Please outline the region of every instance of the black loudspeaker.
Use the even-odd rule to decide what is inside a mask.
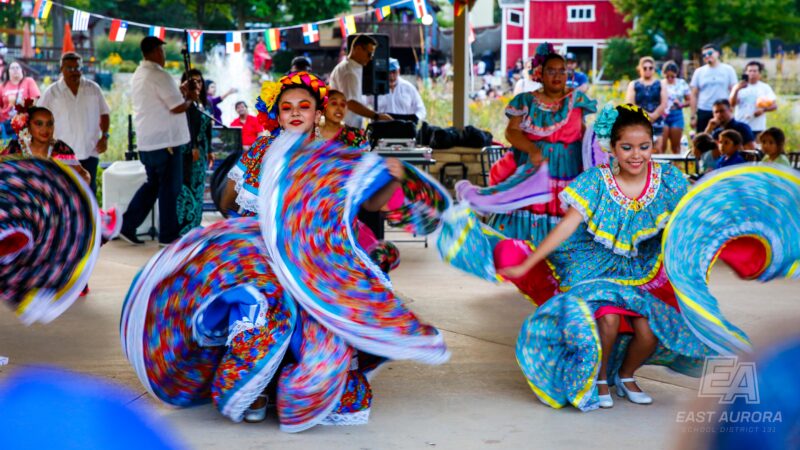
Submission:
[[[388,35],[382,34],[366,34],[378,42],[371,62],[363,68],[362,85],[362,95],[384,95],[389,93],[388,71],[390,52],[390,40]],[[348,54],[352,43],[357,35],[348,36],[347,44]]]

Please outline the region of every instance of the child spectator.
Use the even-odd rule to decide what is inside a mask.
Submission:
[[[719,136],[719,145],[722,155],[717,164],[717,168],[721,168],[737,164],[745,163],[746,161],[741,151],[742,149],[743,142],[741,134],[734,130],[729,129],[721,132]]]
[[[791,166],[791,163],[785,153],[784,144],[785,146],[785,136],[782,130],[775,127],[771,127],[762,132],[758,138],[761,145],[761,148],[765,155],[761,162],[766,162]]]
[[[694,138],[692,142],[693,150],[694,155],[699,166],[699,172],[704,174],[716,168],[721,155],[717,142],[707,133],[699,133]]]

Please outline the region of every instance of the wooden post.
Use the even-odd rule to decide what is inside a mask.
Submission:
[[[453,87],[453,126],[459,129],[463,129],[469,122],[467,102],[469,101],[469,83],[471,76],[472,69],[469,56],[470,51],[469,36],[469,14],[466,7],[461,15],[454,18],[453,61],[454,84]]]
[[[66,20],[65,15],[65,10],[62,8],[58,8],[58,10],[53,12],[52,17],[53,41],[51,46],[55,48],[52,58],[60,58],[61,54],[59,49],[62,48],[64,36],[64,25]]]

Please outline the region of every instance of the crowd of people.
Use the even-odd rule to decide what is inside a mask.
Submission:
[[[754,60],[747,63],[741,77],[737,77],[735,69],[720,60],[719,48],[711,43],[702,48],[703,65],[694,71],[689,84],[680,77],[680,68],[673,60],[662,63],[660,72],[663,78],[658,77],[658,68],[654,59],[648,56],[641,58],[637,67],[640,76],[627,86],[626,101],[644,108],[653,121],[657,152],[681,153],[681,142],[685,130],[684,109],[689,107],[690,117],[692,151],[701,163],[700,171],[704,173],[719,167],[746,161],[739,152],[731,149],[755,150],[761,142],[760,135],[767,130],[767,114],[778,109],[777,97],[770,85],[760,80],[765,68],[762,63]],[[784,154],[783,141],[781,145],[762,150],[764,161],[781,162],[788,159],[775,156]],[[717,143],[717,149],[710,149],[707,134]],[[726,150],[731,152],[730,158],[724,156]]]
[[[375,226],[383,213],[415,233],[430,233],[452,224],[461,247],[473,250],[486,279],[510,281],[539,306],[522,327],[516,358],[534,393],[554,409],[569,404],[583,411],[613,407],[612,385],[619,396],[642,405],[655,401],[636,383],[635,372],[645,364],[661,364],[688,374],[699,371],[705,357],[724,353],[707,331],[690,326],[681,313],[673,274],[665,269],[664,229],[691,187],[686,175],[673,165],[655,162],[652,156],[683,132],[683,109],[689,106],[697,133],[693,145],[705,172],[745,162],[744,152],[760,144],[766,162],[786,164],[784,132],[767,126],[764,115],[777,107],[772,90],[758,79],[762,66],[751,62],[741,83],[711,45],[702,50],[707,64],[696,71],[688,84],[679,79],[677,63],[664,63],[665,80],[657,79],[655,59],[646,56],[639,61],[639,77],[628,85],[625,104],[601,107],[587,95],[588,78],[578,70],[575,57],[542,43],[516,83],[520,91],[506,106],[506,139],[512,146],[490,169],[490,187],[457,187],[458,199],[480,212],[492,211],[487,225],[456,227],[469,212],[454,213],[451,195],[417,169],[394,158],[382,158],[366,151],[365,121],[425,118],[426,111],[415,86],[400,77],[399,61],[389,59],[389,93],[373,100],[362,95],[363,69],[373,58],[379,42],[362,33],[354,37],[347,57],[334,68],[328,82],[312,72],[307,58],[296,58],[290,73],[262,85],[251,116],[246,101],[237,101],[234,126],[242,128],[242,152],[226,176],[219,208],[228,219],[206,228],[201,227],[206,171],[212,159],[210,130],[220,119],[219,103],[236,89],[220,94],[198,69],[185,72],[179,84],[165,69],[164,40],[149,35],[139,43],[143,58],[130,82],[138,155],[147,175],[122,216],[121,239],[142,246],[136,232],[158,200],[160,251],[134,280],[123,308],[121,327],[126,354],[148,391],[167,403],[183,407],[210,399],[232,421],[263,422],[270,399],[276,401],[282,428],[297,432],[319,424],[361,424],[367,422],[373,393],[370,382],[376,368],[390,359],[410,359],[438,365],[449,357],[439,330],[418,320],[393,293],[388,276],[398,257]],[[109,108],[96,84],[82,77],[80,56],[68,52],[61,59],[62,78],[39,96],[14,69],[16,93],[3,97],[17,113],[7,112],[15,138],[5,152],[59,160],[73,167],[88,185],[95,182],[98,158],[108,147]],[[713,324],[722,323],[716,307],[704,312]],[[598,114],[590,130],[586,118]]]
[[[211,149],[211,127],[220,124],[221,113],[219,105],[226,97],[238,93],[234,87],[220,96],[213,81],[203,79],[201,71],[193,70],[184,75],[180,85],[174,82],[164,69],[163,41],[153,38],[145,38],[141,45],[144,60],[132,77],[134,121],[140,160],[147,170],[147,181],[135,194],[124,216],[121,238],[137,246],[144,243],[135,233],[157,200],[159,205],[159,243],[165,246],[201,223],[205,171],[214,158]],[[360,35],[354,40],[347,58],[334,69],[330,77],[331,90],[310,130],[317,139],[334,139],[359,147],[366,145],[363,119],[376,120],[391,120],[393,114],[416,121],[425,119],[425,107],[416,88],[401,77],[399,62],[393,58],[390,62],[389,93],[378,97],[378,113],[368,106],[372,99],[361,96],[362,71],[372,58],[377,42],[367,35]],[[240,100],[235,103],[237,117],[228,126],[242,129],[242,144],[245,151],[266,143],[277,117],[260,120],[249,112],[247,101]],[[293,60],[290,73],[309,73],[311,61],[301,55]],[[378,219],[373,215],[370,224]],[[373,229],[380,234],[376,224]]]
[[[765,150],[760,135],[768,129],[768,114],[778,109],[777,96],[770,85],[762,80],[764,65],[758,60],[748,61],[740,78],[734,68],[720,60],[719,48],[714,44],[708,44],[701,49],[704,64],[696,69],[688,82],[681,77],[682,69],[675,61],[669,60],[658,65],[653,57],[647,56],[641,58],[637,67],[639,77],[627,84],[624,102],[641,106],[652,120],[657,153],[683,154],[682,143],[687,126],[684,112],[688,109],[690,115],[688,146],[700,163],[699,172],[704,173],[717,168],[722,150],[721,133],[726,130],[736,131],[740,138],[742,150],[760,150],[764,161],[789,164],[784,147],[785,139],[774,140],[777,132],[784,136],[784,130],[774,129],[764,138],[770,143]],[[532,92],[542,88],[541,83],[533,80],[532,58],[527,61],[518,60],[506,75],[514,96],[526,92]],[[567,86],[585,92],[590,84],[588,78],[578,69],[574,54],[565,54]],[[476,97],[498,96],[501,90],[491,78]],[[718,144],[711,154],[705,135],[709,135]],[[761,154],[747,155],[750,161]],[[745,157],[735,157],[729,161],[740,161]]]

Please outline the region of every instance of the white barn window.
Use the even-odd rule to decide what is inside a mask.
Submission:
[[[567,6],[567,22],[593,22],[596,20],[595,11],[595,5],[578,5],[576,6]]]
[[[523,13],[519,11],[513,10],[508,10],[508,24],[512,26],[523,27]]]

